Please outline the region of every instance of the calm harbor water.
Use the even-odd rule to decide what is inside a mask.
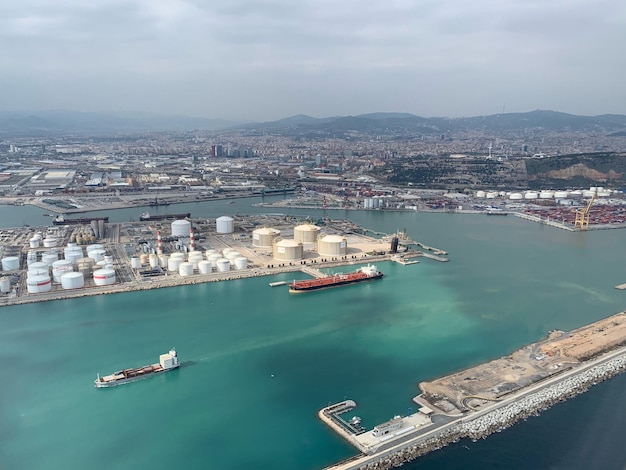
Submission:
[[[507,354],[517,347],[544,337],[552,328],[570,329],[625,309],[626,294],[612,287],[626,281],[625,232],[618,230],[589,233],[571,233],[510,217],[487,217],[476,215],[329,211],[330,218],[349,218],[366,227],[386,233],[405,228],[413,238],[449,251],[449,264],[425,260],[409,267],[387,262],[378,267],[386,274],[382,281],[291,297],[285,288],[268,288],[268,281],[291,279],[286,275],[0,308],[0,354],[5,378],[0,389],[0,466],[4,469],[130,468],[317,469],[354,454],[353,450],[315,418],[319,408],[348,397],[360,403],[356,411],[367,427],[415,409],[410,399],[418,392],[416,383]],[[539,469],[624,469],[626,450],[618,440],[626,430],[624,414],[626,377],[620,376],[577,398],[480,442],[462,441],[405,466],[410,469]],[[125,386],[100,391],[93,388],[94,375],[154,361],[171,346],[176,346],[184,366],[180,370]],[[264,209],[250,206],[259,199],[244,199],[231,204],[212,202],[158,208],[205,217],[245,213],[280,212],[320,218],[322,211]],[[0,227],[49,224],[41,209],[0,206]],[[109,211],[112,222],[137,218],[140,209]]]

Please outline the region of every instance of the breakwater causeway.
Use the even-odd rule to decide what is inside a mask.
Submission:
[[[335,405],[320,410],[319,417],[332,429],[361,451],[360,454],[331,466],[327,470],[391,469],[464,438],[483,439],[516,423],[586,391],[591,387],[624,372],[626,368],[626,316],[623,312],[570,332],[552,331],[546,340],[529,345],[505,357],[433,381],[419,384],[423,393],[413,398],[414,402],[422,406],[417,413],[404,417],[397,416],[393,419],[361,434],[350,434],[346,426],[338,426],[333,412]],[[511,370],[523,371],[516,377],[512,377]],[[351,407],[356,407],[356,403],[349,400]],[[461,386],[465,381],[475,384]],[[475,393],[482,388],[483,394]],[[545,370],[543,375],[537,371]]]

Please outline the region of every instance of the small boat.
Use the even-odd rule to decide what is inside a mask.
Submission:
[[[269,285],[269,286],[273,287],[285,285],[286,283],[286,281],[278,281],[274,282],[270,282]]]

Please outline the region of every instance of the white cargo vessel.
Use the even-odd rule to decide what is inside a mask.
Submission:
[[[97,388],[102,388],[111,387],[132,382],[160,373],[176,369],[180,366],[176,351],[173,347],[168,353],[159,355],[159,363],[148,365],[142,367],[130,369],[125,369],[103,377],[98,374],[97,378],[94,382]]]

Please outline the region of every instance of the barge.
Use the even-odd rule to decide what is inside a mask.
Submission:
[[[98,373],[97,378],[94,382],[97,388],[106,388],[136,381],[157,374],[173,370],[179,367],[180,363],[174,347],[168,353],[159,355],[159,363],[143,366],[138,368],[124,369],[109,375],[101,377]]]
[[[96,217],[74,218],[66,218],[62,215],[59,215],[53,219],[52,222],[55,225],[70,225],[85,224],[89,224],[93,221],[99,221],[101,220],[105,222],[109,221],[109,216],[101,217]]]
[[[190,213],[166,214],[160,214],[152,215],[147,212],[143,212],[138,219],[141,221],[156,221],[172,219],[184,219],[192,217]]]

